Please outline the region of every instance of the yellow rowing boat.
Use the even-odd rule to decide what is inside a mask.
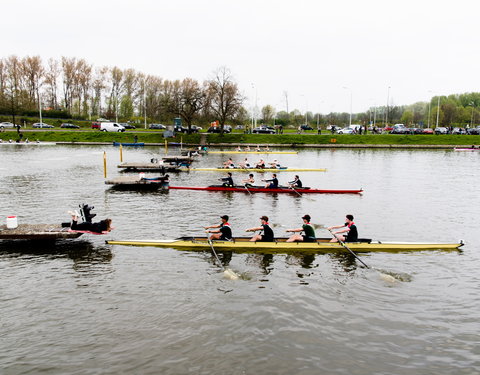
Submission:
[[[279,238],[274,242],[250,242],[248,237],[240,237],[230,241],[213,241],[213,245],[216,249],[228,251],[243,252],[264,252],[277,253],[300,252],[325,252],[344,251],[344,248],[338,243],[331,243],[329,238],[317,239],[317,242],[286,242],[286,238]],[[436,250],[456,250],[465,244],[461,241],[454,243],[436,243],[414,242],[392,242],[374,241],[367,239],[360,239],[359,242],[347,243],[347,247],[356,252],[372,252],[379,251],[383,252],[394,251],[413,251]],[[182,237],[177,239],[167,240],[116,240],[106,241],[107,244],[114,245],[137,246],[166,247],[185,250],[200,251],[210,249],[210,245],[206,237]]]

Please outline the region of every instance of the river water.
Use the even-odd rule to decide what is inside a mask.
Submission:
[[[0,242],[0,366],[2,374],[400,374],[480,374],[479,300],[480,241],[478,236],[479,180],[479,152],[381,150],[301,150],[298,155],[276,155],[281,163],[292,167],[329,168],[327,173],[301,173],[303,184],[318,188],[365,189],[364,195],[336,195],[298,196],[190,191],[150,192],[116,191],[103,184],[103,154],[106,150],[109,178],[118,175],[119,150],[110,146],[36,146],[0,145],[0,216],[17,215],[20,223],[54,223],[70,220],[66,212],[85,202],[95,206],[96,219],[111,217],[116,228],[107,236],[86,235],[54,246]],[[189,252],[163,248],[106,246],[105,239],[161,239],[203,233],[202,226],[219,223],[219,216],[228,213],[235,235],[245,235],[244,229],[258,225],[260,215],[268,215],[278,237],[286,227],[300,227],[303,214],[312,215],[312,222],[325,226],[342,224],[346,213],[353,213],[361,237],[398,241],[467,242],[461,251],[430,251],[406,253],[371,253],[360,255],[372,269],[361,268],[357,260],[344,253],[307,255],[295,254],[219,254],[222,261],[242,277],[238,280],[226,280],[209,252]],[[211,172],[172,173],[172,185],[206,185],[215,183],[223,174]],[[164,150],[149,148],[124,151],[124,161],[147,161]],[[201,158],[195,166],[216,166],[227,157],[211,154]],[[383,280],[376,269],[398,276],[394,283]],[[279,173],[280,184],[294,177],[292,173]],[[328,235],[319,228],[316,236]]]

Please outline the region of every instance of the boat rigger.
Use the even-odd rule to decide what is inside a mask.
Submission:
[[[237,167],[233,168],[224,168],[220,167],[214,168],[183,168],[179,168],[180,171],[203,171],[226,172],[284,172],[325,172],[328,170],[324,168],[292,168],[288,167],[272,168],[241,168]]]
[[[273,242],[250,242],[250,237],[238,237],[230,241],[212,241],[215,249],[238,252],[267,252],[278,253],[301,252],[324,252],[345,251],[341,244],[330,242],[331,238],[321,238],[314,242],[286,242],[287,238],[278,238]],[[374,241],[370,239],[359,239],[359,242],[347,243],[348,247],[357,252],[372,252],[379,251],[383,252],[394,251],[413,251],[436,250],[456,250],[465,244],[461,241],[457,243],[436,243],[414,242],[392,242]],[[206,237],[180,237],[180,238],[169,240],[112,240],[106,241],[107,244],[114,245],[137,246],[166,247],[184,250],[201,251],[210,249],[210,245]]]

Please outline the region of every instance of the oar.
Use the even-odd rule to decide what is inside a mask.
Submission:
[[[346,249],[359,261],[368,269],[373,269],[370,267],[365,263],[339,238],[329,229],[328,229],[330,233],[334,236],[341,245],[343,247]],[[389,282],[394,282],[397,280],[392,276],[384,273],[378,270],[375,271],[378,271],[381,275],[382,279]]]
[[[237,280],[239,277],[234,271],[229,268],[227,269],[225,268],[218,257],[218,256],[213,246],[211,239],[208,239],[208,242],[215,257],[218,263],[218,264],[222,269],[225,277],[230,279],[233,280]]]
[[[252,194],[249,190],[247,186],[247,184],[244,185],[244,186],[247,191],[251,196]]]
[[[294,191],[300,196],[302,196],[302,194],[301,194],[297,191],[293,185],[291,185],[290,188]]]

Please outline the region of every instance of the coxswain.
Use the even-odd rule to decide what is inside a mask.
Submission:
[[[97,233],[101,234],[105,232],[110,232],[113,228],[111,224],[112,220],[109,218],[96,222],[87,221],[79,223],[78,222],[80,215],[77,211],[69,211],[72,217],[72,222],[71,220],[70,226],[71,230],[76,231],[85,231]]]
[[[251,166],[249,162],[248,163],[248,158],[245,158],[243,162],[238,164],[240,167],[245,169],[250,168],[251,168]]]
[[[269,164],[271,168],[278,169],[281,167],[280,164],[277,159],[274,159],[272,163],[271,161]]]
[[[242,182],[244,183],[245,187],[252,187],[255,182],[253,174],[249,174],[248,178],[247,179],[243,179]]]
[[[230,157],[226,162],[223,163],[225,169],[226,168],[235,168],[235,166],[233,161]]]
[[[208,226],[204,227],[207,233],[212,233],[212,235],[208,238],[211,240],[228,240],[228,241],[232,239],[232,232],[230,224],[228,223],[229,217],[228,215],[224,215],[220,217],[221,219],[221,223],[217,225]],[[212,230],[208,230],[212,228],[217,228],[219,229]]]
[[[265,167],[265,161],[262,159],[261,158],[259,162],[257,162],[257,163],[255,167],[255,168],[259,168],[264,169]]]
[[[261,224],[259,227],[255,227],[247,229],[245,230],[248,232],[263,231],[263,234],[256,234],[249,240],[252,242],[257,242],[255,241],[264,242],[274,242],[274,233],[268,222],[268,217],[266,216],[261,216],[260,218]]]
[[[304,232],[304,234],[302,235],[298,233],[294,234],[285,241],[288,242],[316,242],[316,237],[315,232],[313,227],[310,223],[311,217],[307,214],[302,217],[304,223],[301,228],[293,229],[287,229],[286,232]]]
[[[355,224],[353,215],[349,214],[346,217],[346,221],[344,225],[332,226],[327,228],[328,230],[344,228],[344,229],[332,233],[335,237],[329,242],[338,242],[338,240],[345,242],[358,242],[358,232],[357,228]],[[346,235],[342,235],[342,233],[346,233]]]
[[[222,186],[227,187],[233,187],[234,185],[232,175],[232,173],[228,172],[227,175],[227,177],[223,178],[221,178],[221,182],[222,180],[223,182]]]
[[[278,188],[278,181],[277,176],[274,172],[272,175],[272,178],[267,180],[262,180],[267,183],[265,187],[269,189],[274,189]]]
[[[289,182],[288,183],[290,188],[294,189],[295,188],[302,188],[303,186],[303,185],[298,175],[295,175],[294,180]]]

